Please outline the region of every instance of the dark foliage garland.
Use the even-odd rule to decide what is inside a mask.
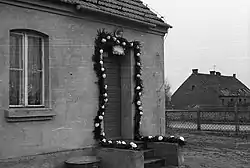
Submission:
[[[98,30],[98,34],[95,40],[95,48],[94,53],[92,58],[94,63],[94,69],[96,73],[98,79],[99,93],[99,108],[97,112],[97,116],[94,119],[94,132],[93,130],[95,140],[99,141],[102,146],[118,148],[131,149],[138,149],[136,144],[132,142],[131,143],[127,143],[123,141],[118,141],[106,140],[105,134],[102,130],[102,126],[101,125],[104,118],[105,113],[106,105],[108,101],[108,96],[107,91],[108,87],[105,83],[105,78],[107,77],[105,72],[105,68],[103,58],[103,53],[106,52],[110,54],[116,55],[120,53],[113,53],[112,51],[114,46],[118,46],[122,47],[125,53],[124,55],[129,52],[130,48],[134,50],[134,58],[135,62],[134,69],[134,79],[135,83],[134,94],[134,98],[133,102],[135,106],[134,127],[134,140],[147,141],[158,141],[174,143],[178,143],[180,146],[184,145],[184,139],[176,138],[172,137],[168,138],[160,136],[160,141],[158,136],[152,137],[151,136],[147,137],[141,137],[140,130],[141,118],[143,114],[143,111],[141,99],[143,88],[143,82],[141,77],[142,68],[140,54],[141,56],[141,47],[140,42],[136,41],[129,42],[124,38],[120,37],[116,37],[110,33],[109,33],[102,29],[103,30]]]
[[[141,61],[140,57],[141,53],[141,44],[137,41],[129,42],[124,38],[120,37],[116,37],[102,29],[98,31],[97,39],[96,37],[95,42],[95,51],[93,56],[94,68],[98,79],[99,93],[99,109],[96,116],[94,120],[95,127],[94,131],[94,139],[99,140],[105,138],[105,134],[106,133],[102,132],[101,123],[103,120],[105,112],[105,107],[108,100],[107,90],[108,86],[105,83],[105,79],[106,77],[104,63],[101,55],[105,52],[111,53],[114,46],[119,46],[123,48],[126,54],[130,49],[134,49],[134,55],[135,63],[134,67],[135,71],[134,79],[135,83],[134,94],[135,92],[134,98],[134,102],[136,109],[135,116],[134,118],[135,122],[134,133],[135,137],[141,137],[139,132],[140,128],[140,121],[143,114],[142,104],[140,98],[142,96],[143,84],[141,77]]]

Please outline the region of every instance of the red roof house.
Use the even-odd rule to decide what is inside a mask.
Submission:
[[[246,106],[250,101],[250,89],[245,85],[238,79],[236,77],[236,73],[231,76],[227,76],[223,75],[219,72],[212,71],[211,70],[209,74],[199,73],[197,69],[192,69],[192,73],[176,91],[171,98],[172,104],[175,109],[180,109],[192,107],[196,105],[227,106],[234,106],[237,101],[237,105]]]

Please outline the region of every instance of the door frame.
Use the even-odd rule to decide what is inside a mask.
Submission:
[[[135,85],[134,84],[133,76],[134,72],[134,66],[133,66],[135,62],[133,58],[134,51],[132,49],[127,55],[123,56],[121,56],[120,66],[120,72],[121,78],[120,76],[121,84],[121,124],[121,138],[124,139],[134,139],[134,120],[133,120],[135,112],[135,108],[133,104],[133,99],[134,93],[133,89]],[[103,121],[102,128],[105,133],[104,127],[104,123]]]

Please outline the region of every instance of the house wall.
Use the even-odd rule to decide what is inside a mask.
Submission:
[[[108,31],[112,32],[116,26],[112,25],[55,14],[29,9],[2,4],[0,2],[0,15],[1,19],[0,28],[0,129],[0,159],[16,157],[27,155],[32,155],[45,152],[58,151],[65,149],[75,149],[94,145],[93,134],[93,118],[95,117],[98,106],[98,89],[95,83],[97,79],[93,69],[92,59],[92,55],[94,51],[94,40],[97,34],[97,29],[104,28]],[[30,122],[7,122],[4,115],[4,111],[8,111],[8,88],[9,74],[8,70],[9,58],[9,30],[18,28],[24,28],[36,30],[49,35],[49,56],[50,84],[51,104],[52,112],[56,114],[53,120],[48,121]],[[125,28],[124,31],[124,37],[130,41],[135,40],[140,40],[143,46],[142,60],[143,68],[142,78],[144,82],[144,93],[142,100],[144,111],[144,116],[142,120],[142,130],[143,135],[155,135],[161,133],[165,133],[164,100],[164,90],[157,91],[163,82],[164,78],[163,69],[163,36],[143,32]]]
[[[235,97],[230,96],[232,97],[228,96],[223,96],[225,97],[220,97],[220,100],[222,104],[222,99],[224,100],[224,104],[225,106],[229,105],[230,106],[234,106],[235,102],[238,102],[239,105],[244,106],[249,106],[250,98],[248,97],[240,96],[242,97],[237,97],[233,96]],[[238,100],[242,99],[241,100],[241,101]],[[232,102],[231,100],[232,98]]]

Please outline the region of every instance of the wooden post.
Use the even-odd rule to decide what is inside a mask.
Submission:
[[[239,131],[239,125],[238,112],[237,103],[235,103],[235,109],[234,107],[235,115],[235,127],[236,135],[238,135]]]
[[[200,112],[200,108],[197,108],[197,130],[199,130],[200,132],[201,128],[201,121]]]

